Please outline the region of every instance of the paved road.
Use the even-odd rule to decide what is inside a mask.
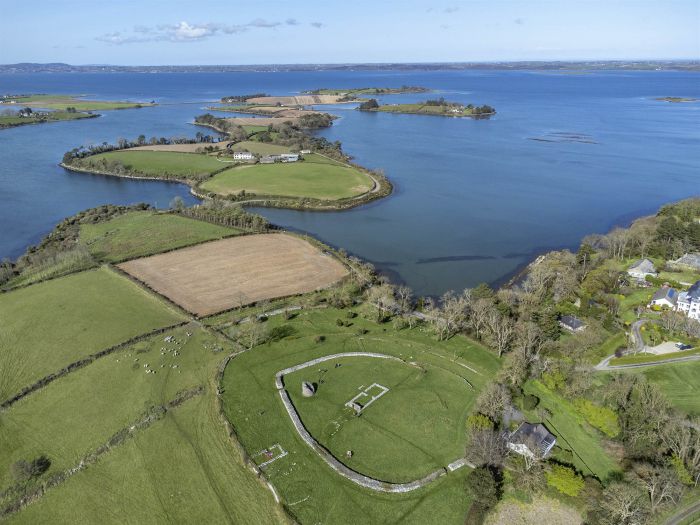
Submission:
[[[679,525],[686,520],[692,517],[696,514],[700,513],[700,502],[695,502],[689,506],[672,516],[665,521],[665,525]]]

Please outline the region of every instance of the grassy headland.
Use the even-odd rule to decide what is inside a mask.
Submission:
[[[475,106],[471,104],[465,105],[454,102],[450,102],[442,98],[434,100],[427,100],[419,103],[391,104],[380,105],[374,98],[360,104],[358,109],[362,111],[382,112],[402,114],[414,114],[453,117],[466,117],[479,118],[488,117],[494,115],[497,111],[492,107],[487,105],[479,106]]]

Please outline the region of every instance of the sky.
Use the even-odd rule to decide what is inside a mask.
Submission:
[[[76,0],[0,0],[0,63],[33,62],[63,62],[74,64],[150,65],[418,62],[504,61],[531,60],[700,59],[700,0],[494,0],[480,1],[422,0],[284,1],[256,0],[244,2],[236,0],[120,0],[116,1]]]

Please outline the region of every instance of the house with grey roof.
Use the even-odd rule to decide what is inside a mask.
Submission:
[[[559,325],[563,328],[569,331],[574,332],[579,332],[585,329],[586,325],[578,318],[572,315],[563,315],[559,320]]]
[[[696,270],[700,270],[700,253],[687,253],[682,256],[678,259],[673,261],[669,261],[669,265],[674,268]]]
[[[678,311],[684,312],[690,319],[700,320],[700,279],[685,292],[678,293],[677,307]]]
[[[506,439],[507,445],[509,449],[521,455],[531,458],[543,458],[547,456],[556,443],[556,437],[548,431],[542,423],[532,424],[524,422],[513,432]]]
[[[651,300],[648,306],[655,306],[663,308],[676,309],[678,298],[678,291],[667,285],[663,285],[660,289],[656,291]]]
[[[640,281],[644,281],[647,276],[657,277],[658,273],[652,261],[646,258],[637,261],[631,266],[628,268],[627,273],[632,277]]]

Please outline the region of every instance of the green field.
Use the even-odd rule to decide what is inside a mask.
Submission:
[[[330,308],[321,310],[305,310],[288,322],[281,316],[271,317],[266,324],[271,327],[287,325],[288,337],[279,342],[265,345],[239,355],[227,367],[222,385],[226,412],[248,454],[253,456],[277,443],[290,454],[265,467],[266,476],[280,493],[289,510],[298,521],[313,523],[463,523],[470,502],[464,488],[465,469],[460,469],[419,490],[405,494],[383,494],[361,488],[333,471],[297,434],[275,388],[275,372],[320,356],[359,350],[392,355],[418,363],[428,371],[422,382],[435,388],[423,396],[411,395],[411,380],[416,380],[413,372],[408,372],[404,398],[401,385],[395,387],[395,401],[390,401],[391,391],[371,405],[360,418],[367,431],[375,417],[370,415],[372,410],[386,414],[391,406],[399,407],[402,414],[409,414],[410,421],[389,420],[384,423],[388,435],[394,424],[400,425],[393,441],[383,437],[346,435],[343,439],[367,440],[364,445],[358,440],[356,450],[377,456],[383,451],[369,451],[371,442],[386,448],[383,452],[393,458],[391,447],[396,446],[402,451],[410,448],[409,442],[425,444],[429,440],[422,425],[434,416],[423,411],[434,409],[436,401],[443,399],[439,412],[442,416],[450,412],[455,418],[433,429],[432,443],[451,445],[445,456],[454,450],[458,441],[466,442],[465,418],[481,388],[493,378],[499,366],[498,358],[481,346],[461,337],[456,337],[446,342],[437,342],[428,334],[419,329],[399,331],[356,317],[345,327],[338,327],[336,319],[347,319],[346,311]],[[387,373],[390,377],[360,377],[364,372],[382,374],[382,369],[372,370],[374,363],[360,364],[352,374],[341,380],[350,388],[373,382],[397,381],[404,372],[402,364]],[[307,401],[344,399],[344,393],[332,394],[331,372],[328,380],[320,383],[319,398]],[[311,380],[318,382],[319,369],[333,370],[333,375],[340,377],[345,365],[339,368],[323,364],[307,369]],[[323,424],[323,409],[315,413],[304,410],[302,416],[320,428]],[[472,383],[474,390],[464,389],[457,402],[455,380],[463,383],[465,379]],[[418,458],[404,457],[404,463],[423,462],[425,454]],[[396,470],[406,475],[407,466],[394,463]],[[324,341],[316,342],[317,335],[326,336]],[[328,406],[326,411],[330,415],[336,408]],[[369,330],[366,334],[358,335],[358,329]],[[262,462],[263,455],[254,457],[256,462]],[[452,376],[453,380],[445,381],[446,374]],[[476,373],[463,366],[473,367]]]
[[[64,110],[71,106],[79,111],[87,111],[125,109],[154,105],[149,103],[128,102],[118,101],[102,101],[88,100],[71,95],[56,95],[49,94],[45,95],[33,95],[25,97],[20,97],[15,99],[18,105],[58,110]]]
[[[150,338],[97,361],[60,379],[18,403],[3,414],[0,437],[0,493],[12,484],[9,467],[13,462],[45,454],[52,462],[44,478],[76,466],[87,453],[95,450],[117,433],[140,419],[149,407],[165,405],[185,389],[204,387],[203,393],[170,410],[149,427],[137,430],[132,437],[110,447],[98,462],[48,491],[43,497],[14,516],[17,523],[71,522],[78,523],[271,523],[279,520],[271,495],[243,465],[239,454],[229,441],[214,404],[214,372],[227,353],[221,351],[226,342],[193,324]],[[167,336],[173,336],[175,340],[165,342]]]
[[[376,95],[389,94],[412,93],[418,93],[430,91],[429,89],[420,87],[407,86],[409,87],[397,88],[367,87],[363,88],[340,88],[334,89],[330,88],[326,88],[305,92],[308,93],[322,95],[332,95],[336,96],[349,95]]]
[[[0,129],[8,127],[14,127],[24,125],[71,120],[77,120],[87,118],[94,118],[94,115],[79,112],[73,113],[62,111],[54,111],[42,118],[26,117],[21,118],[17,116],[0,116]]]
[[[344,461],[347,466],[368,476],[390,482],[406,482],[419,479],[463,456],[465,443],[464,422],[468,414],[468,406],[463,401],[472,394],[462,378],[440,368],[430,367],[420,368],[392,360],[350,357],[326,362],[311,369],[300,370],[285,377],[285,384],[292,400],[303,422],[319,442],[336,457],[343,458],[347,450],[353,450],[353,457]],[[359,393],[359,386],[368,387],[375,382],[390,389],[358,416],[344,404]],[[316,382],[323,381],[314,397],[305,399],[301,394],[301,381],[312,380]],[[380,391],[376,386],[368,392],[370,396]],[[319,366],[327,372],[318,373]]]
[[[592,474],[604,481],[614,472],[619,470],[619,466],[605,451],[601,443],[601,434],[587,424],[584,418],[570,402],[546,388],[540,381],[528,381],[525,385],[524,392],[535,395],[540,399],[538,408],[545,408],[552,414],[551,418],[544,422],[547,427],[557,438],[557,446],[563,449],[570,449],[573,454],[573,464],[581,472],[588,475]],[[534,412],[531,417],[536,417]],[[529,422],[537,422],[533,420]]]
[[[43,377],[81,358],[153,329],[176,323],[184,319],[163,302],[149,294],[127,279],[104,267],[56,279],[0,295],[0,317],[2,324],[0,337],[0,400],[4,400]]]
[[[305,197],[326,200],[336,200],[358,196],[370,190],[373,183],[369,176],[354,168],[312,154],[306,156],[304,161],[289,163],[261,164],[230,169],[216,175],[201,185],[203,190],[223,195],[237,194],[242,191],[255,194],[301,198]]]
[[[240,230],[216,225],[172,214],[167,214],[149,211],[137,211],[121,215],[108,221],[95,224],[83,224],[80,228],[80,240],[96,258],[111,262],[117,262],[153,254],[210,240],[223,238],[240,233]]]
[[[105,168],[105,164],[110,161],[118,161],[128,168],[144,175],[156,177],[169,177],[196,178],[209,175],[226,167],[226,164],[219,162],[213,157],[201,154],[192,153],[157,151],[136,151],[122,150],[94,155],[81,160],[81,165],[84,163],[98,170]]]
[[[392,104],[382,105],[377,108],[368,111],[408,114],[420,114],[441,116],[462,117],[470,117],[477,116],[473,110],[465,107],[457,111],[452,111],[451,107],[447,105],[428,105],[421,103],[414,103],[410,104]]]
[[[232,148],[235,151],[248,151],[260,155],[272,155],[290,152],[290,148],[285,146],[255,141],[243,141],[235,144]]]
[[[700,415],[700,361],[692,361],[688,362],[674,363],[645,368],[642,373],[646,376],[649,381],[658,385],[672,405],[685,413],[695,416]]]

